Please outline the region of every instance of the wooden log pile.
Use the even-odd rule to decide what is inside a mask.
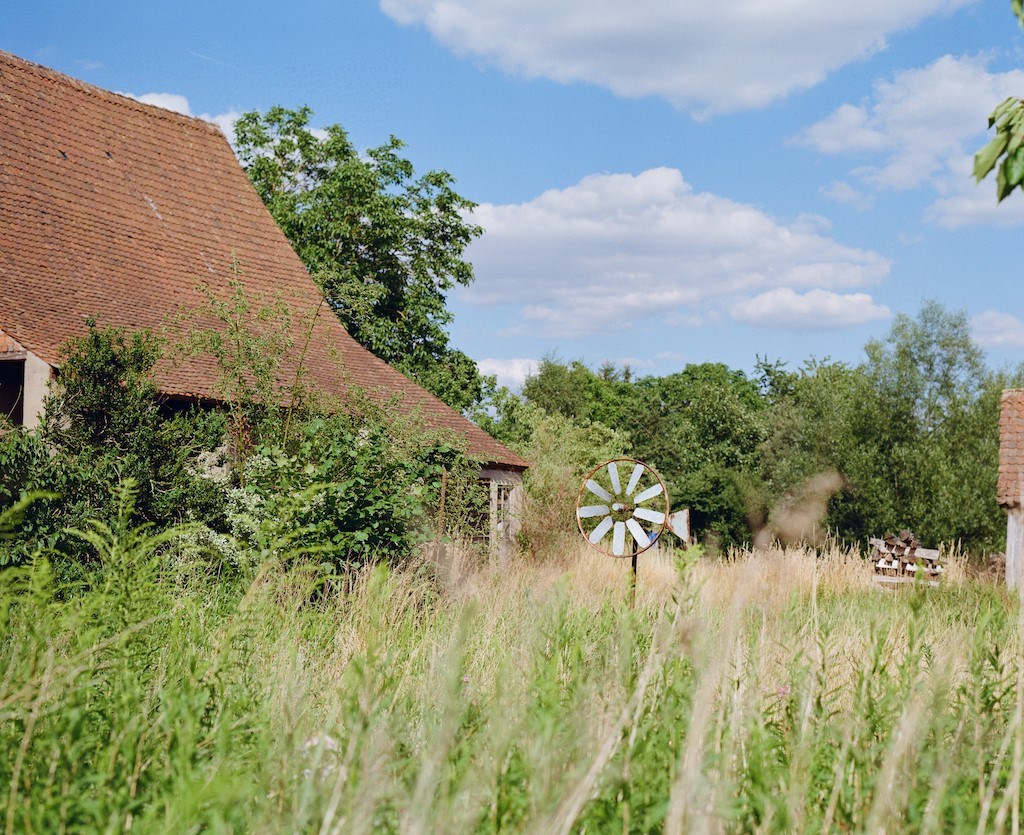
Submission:
[[[880,585],[887,586],[905,584],[924,583],[930,586],[937,586],[944,570],[938,550],[922,548],[913,533],[908,530],[903,530],[898,535],[887,533],[882,539],[872,538],[868,540],[873,549],[871,558],[874,568],[874,581]]]

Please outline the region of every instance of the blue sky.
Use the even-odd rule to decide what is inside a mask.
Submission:
[[[810,356],[858,361],[865,340],[885,333],[896,313],[915,313],[925,297],[965,310],[993,366],[1024,361],[1024,306],[1019,239],[1024,200],[1016,196],[996,206],[993,180],[973,185],[970,156],[985,141],[985,117],[1006,94],[1024,94],[1024,39],[1004,0],[866,0],[846,5],[817,0],[687,0],[555,2],[548,0],[337,0],[333,2],[6,2],[0,5],[0,48],[103,87],[221,122],[247,110],[310,105],[319,124],[341,123],[361,148],[382,143],[392,134],[402,138],[417,169],[442,168],[454,173],[461,193],[480,204],[474,216],[487,230],[470,252],[478,280],[451,297],[453,343],[513,385],[542,355],[632,365],[637,373],[668,374],[688,362],[721,361],[750,371],[758,354],[797,365]]]

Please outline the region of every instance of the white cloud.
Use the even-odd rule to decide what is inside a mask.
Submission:
[[[838,153],[852,151],[875,151],[885,149],[889,143],[884,133],[870,125],[871,118],[866,108],[843,104],[830,116],[808,128],[801,139],[803,143],[811,146],[823,153]]]
[[[903,190],[925,187],[935,191],[938,199],[926,216],[947,227],[980,222],[1017,223],[1017,213],[995,211],[994,184],[989,180],[976,187],[971,172],[971,156],[984,142],[988,114],[1004,97],[1024,91],[1024,72],[1017,70],[1000,73],[988,72],[986,58],[945,56],[925,67],[896,73],[892,80],[876,82],[871,102],[861,105],[843,104],[825,119],[809,127],[796,141],[826,154],[852,153],[881,156],[881,160],[855,168],[851,173],[865,185],[876,190]]]
[[[778,288],[739,302],[732,306],[730,311],[734,319],[749,324],[786,330],[821,330],[856,325],[892,316],[889,308],[875,303],[870,295],[862,293],[843,294],[817,289],[800,294],[789,288]]]
[[[826,198],[834,202],[851,206],[859,211],[866,211],[870,209],[875,201],[873,197],[853,187],[845,181],[832,181],[829,187],[820,189],[820,193]]]
[[[972,335],[974,340],[983,347],[1018,348],[1024,348],[1024,322],[1010,314],[990,310],[972,317],[971,322]]]
[[[241,115],[240,111],[232,110],[221,114],[213,115],[206,113],[192,114],[188,99],[183,95],[171,93],[147,93],[140,95],[129,93],[120,93],[143,103],[159,107],[188,116],[194,116],[208,122],[216,124],[227,138],[230,144],[234,144],[234,123]]]
[[[521,358],[507,359],[498,359],[488,358],[476,362],[481,374],[490,375],[495,375],[499,384],[517,390],[521,388],[527,377],[535,372],[538,366],[538,361],[534,359]]]
[[[790,226],[794,231],[810,233],[826,232],[830,230],[832,226],[831,221],[823,216],[817,214],[804,212],[800,214]]]
[[[818,0],[747,0],[728,4],[711,0],[647,0],[641,4],[610,0],[590,0],[585,4],[528,0],[381,0],[381,10],[403,25],[423,24],[439,41],[460,54],[476,56],[513,73],[563,82],[594,82],[624,97],[661,96],[680,108],[695,108],[710,114],[763,106],[793,91],[819,84],[829,72],[885,48],[887,35],[913,26],[928,16],[967,5],[972,0],[861,0],[855,3],[831,3]]]
[[[1024,194],[1017,190],[1001,203],[997,202],[995,175],[991,175],[980,183],[976,183],[973,176],[973,161],[972,156],[965,155],[947,161],[948,177],[936,180],[935,187],[940,195],[925,212],[926,219],[946,228],[954,228],[981,224],[1006,227],[1024,224]]]
[[[610,327],[630,329],[653,317],[666,324],[694,314],[712,320],[715,310],[742,297],[780,287],[839,289],[872,285],[887,277],[891,264],[877,253],[845,246],[823,234],[821,220],[803,216],[791,225],[782,224],[756,208],[708,193],[695,192],[677,169],[657,168],[639,174],[594,174],[565,189],[547,191],[528,203],[508,205],[482,204],[473,215],[486,231],[469,252],[479,278],[463,295],[468,302],[484,305],[507,304],[519,306],[514,332],[570,336],[600,332]]]
[[[185,115],[191,115],[188,99],[184,96],[178,94],[168,93],[148,93],[136,96],[131,94],[126,94],[140,102],[176,112]]]

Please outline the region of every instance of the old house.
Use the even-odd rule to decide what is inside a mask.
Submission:
[[[492,535],[509,538],[515,530],[514,511],[526,462],[438,399],[359,345],[322,301],[321,293],[248,181],[223,134],[214,125],[114,94],[0,51],[0,410],[16,423],[32,427],[39,420],[46,388],[61,359],[60,348],[69,337],[85,333],[87,318],[119,327],[160,329],[182,309],[200,309],[205,301],[198,282],[205,282],[216,295],[226,297],[236,264],[247,292],[286,303],[296,328],[303,327],[281,364],[282,376],[295,375],[303,349],[302,370],[308,386],[340,400],[353,384],[382,399],[396,397],[400,408],[419,412],[428,426],[450,430],[465,438],[470,452],[486,462],[481,476],[490,484]],[[164,397],[181,400],[214,400],[217,371],[213,359],[200,357],[186,363],[159,365],[156,382]]]
[[[1024,389],[1008,389],[1002,393],[1000,424],[1000,450],[997,495],[997,502],[1007,511],[1006,580],[1010,588],[1022,588],[1022,577],[1024,573],[1024,508],[1021,503],[1024,496]]]

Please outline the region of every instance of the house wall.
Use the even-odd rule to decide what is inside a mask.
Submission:
[[[44,403],[52,376],[52,370],[50,365],[30,352],[28,352],[25,360],[24,375],[23,421],[26,428],[35,428],[41,420],[44,413]]]
[[[1019,507],[1007,508],[1008,516],[1006,554],[1006,579],[1008,587],[1012,589],[1018,589],[1024,596],[1024,585],[1022,581],[1024,577],[1024,508]]]

